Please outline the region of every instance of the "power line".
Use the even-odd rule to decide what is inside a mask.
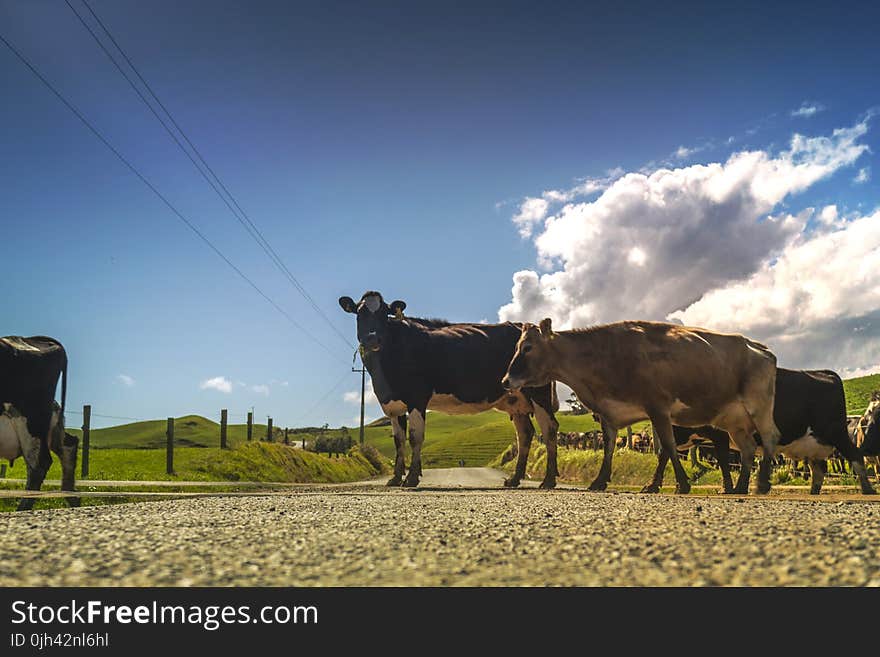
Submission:
[[[332,387],[305,413],[302,416],[306,421],[310,415],[322,405],[329,395],[335,391],[350,373],[347,370]]]
[[[121,416],[105,415],[95,413],[91,413],[90,416],[93,417],[97,417],[107,419],[128,420],[141,422],[146,420],[139,418]],[[74,414],[81,415],[84,413],[82,411],[78,411],[67,409],[65,409],[65,414],[71,413]]]
[[[102,41],[68,0],[64,1],[121,74],[191,162],[223,201],[235,218],[268,256],[280,271],[306,300],[315,311],[347,346],[354,348],[342,332],[336,327],[292,273],[265,237],[243,209],[236,199],[183,130],[103,22],[86,0],[81,1],[155,101],[195,154],[214,180],[211,179],[199,165],[136,85],[104,45]],[[226,196],[218,188],[219,184]]]
[[[313,341],[335,357],[336,353],[332,351],[297,322],[272,299],[265,293],[225,255],[191,222],[132,164],[86,119],[84,115],[57,90],[7,39],[0,34],[0,40],[66,107],[135,175],[195,234],[247,283],[293,325]]]

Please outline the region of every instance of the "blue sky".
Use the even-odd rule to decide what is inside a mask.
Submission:
[[[817,339],[786,352],[792,320],[783,312],[772,327],[730,300],[737,282],[750,281],[774,300],[787,284],[772,262],[806,263],[803,244],[837,231],[839,242],[870,220],[877,205],[877,119],[866,118],[880,103],[875,77],[880,54],[874,32],[880,10],[870,5],[738,5],[736,11],[707,6],[638,4],[621,11],[609,3],[435,3],[115,2],[92,0],[92,6],[303,286],[353,343],[354,319],[337,308],[336,298],[375,289],[408,302],[408,312],[457,320],[535,319],[543,310],[573,322],[623,319],[609,299],[624,298],[635,316],[682,314],[712,325],[723,308],[740,309],[724,321],[777,342],[793,366],[820,366],[810,345],[840,344],[837,331],[873,337],[878,303],[826,315],[798,328]],[[168,137],[62,1],[0,0],[0,31],[240,268],[330,352],[293,327],[196,238],[4,48],[0,47],[0,191],[5,294],[2,334],[49,334],[62,340],[70,355],[69,408],[91,403],[98,414],[150,418],[196,412],[213,418],[226,406],[235,422],[253,405],[258,418],[286,425],[354,423],[358,407],[342,397],[359,386],[348,348],[272,265]],[[767,249],[750,250],[707,288],[651,306],[641,278],[623,278],[618,293],[608,287],[613,278],[578,278],[600,244],[618,244],[609,227],[579,254],[566,253],[559,243],[580,238],[599,201],[613,210],[609,190],[622,175],[671,170],[727,162],[735,153],[764,153],[770,162],[826,157],[827,152],[792,150],[793,134],[829,139],[829,169],[803,185],[783,181],[782,197],[724,223],[735,228],[789,213],[804,223],[762,233]],[[603,187],[545,208],[525,239],[513,221],[525,199],[606,177],[615,171]],[[530,272],[597,293],[591,300],[568,293],[530,304],[511,292],[516,272]],[[872,337],[827,355],[827,365],[854,372],[871,370],[880,360]],[[865,148],[847,154],[833,130],[865,126],[852,142]],[[649,263],[676,255],[686,264],[707,252],[654,252],[642,246]],[[688,248],[703,249],[717,225],[695,226]],[[637,239],[640,224],[632,221],[625,239]],[[205,388],[204,382],[221,377],[231,385]]]

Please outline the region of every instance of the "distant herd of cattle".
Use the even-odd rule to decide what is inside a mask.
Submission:
[[[509,413],[517,434],[517,459],[514,472],[503,484],[515,488],[523,478],[535,430],[530,417],[535,416],[547,448],[547,467],[541,488],[554,488],[557,476],[557,380],[567,385],[600,420],[604,436],[616,436],[621,428],[648,419],[661,446],[655,475],[642,492],[658,492],[667,462],[671,461],[680,494],[691,489],[677,452],[703,441],[714,445],[726,493],[748,493],[751,467],[741,467],[736,486],[732,482],[728,449],[738,450],[745,465],[760,451],[757,492],[768,493],[771,460],[778,454],[810,462],[813,494],[820,492],[828,458],[835,450],[849,461],[864,494],[874,494],[864,465],[866,457],[880,468],[880,395],[875,394],[862,418],[848,427],[843,386],[838,374],[828,370],[804,371],[782,369],[767,346],[743,336],[658,322],[628,321],[567,331],[553,331],[550,318],[537,325],[458,323],[404,316],[405,302],[386,303],[380,293],[368,290],[357,303],[347,296],[338,299],[342,309],[357,316],[357,334],[362,357],[383,412],[390,418],[396,450],[394,473],[387,485],[417,486],[422,473],[421,456],[428,408],[454,414],[476,413],[492,408]],[[63,430],[68,358],[62,345],[51,337],[0,337],[0,459],[12,461],[23,456],[27,466],[27,491],[40,489],[55,451],[62,464],[62,490],[74,491],[78,439]],[[605,440],[603,464],[590,490],[605,490],[610,480],[615,440]],[[405,442],[408,436],[411,449],[410,468],[405,467]],[[18,509],[32,509],[34,498],[23,498]],[[60,407],[54,400],[59,378],[62,384]],[[79,504],[78,498],[68,497],[71,507]]]

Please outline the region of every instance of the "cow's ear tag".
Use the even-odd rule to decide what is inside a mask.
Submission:
[[[400,320],[404,319],[403,310],[399,307],[395,309],[395,319]]]

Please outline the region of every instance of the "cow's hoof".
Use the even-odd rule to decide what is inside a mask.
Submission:
[[[67,502],[69,507],[72,508],[77,508],[81,506],[81,498],[77,497],[70,497],[72,498],[67,498]]]
[[[407,477],[402,484],[403,487],[408,487],[412,488],[417,487],[419,483],[419,479],[415,478]]]
[[[723,495],[731,495],[736,494],[736,491],[731,487],[727,488],[724,488],[722,492]]]
[[[648,494],[656,494],[660,492],[660,487],[654,484],[647,484],[638,492]]]
[[[595,481],[588,486],[588,490],[593,491],[605,491],[607,487],[607,482]]]
[[[521,479],[512,477],[505,479],[503,483],[504,487],[510,488],[514,488],[519,487]]]
[[[818,486],[811,486],[810,493],[812,495],[819,495],[821,490],[822,489]]]
[[[756,493],[761,495],[765,495],[769,494],[770,490],[770,485],[765,485],[767,486],[761,485],[759,484],[756,488]]]
[[[555,478],[553,479],[544,479],[539,486],[539,488],[544,489],[552,489],[556,487],[556,482]]]
[[[676,487],[675,492],[677,494],[687,494],[690,492],[691,488],[690,484],[686,482],[679,482]]]
[[[873,487],[869,486],[867,488],[863,487],[861,491],[863,495],[873,495],[877,494],[875,489]]]
[[[400,486],[402,482],[402,476],[396,475],[390,479],[386,482],[386,486],[391,487]]]

